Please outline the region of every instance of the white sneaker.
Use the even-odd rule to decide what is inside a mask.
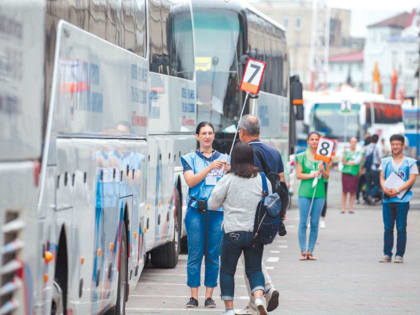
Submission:
[[[265,295],[266,303],[267,307],[267,311],[270,312],[274,310],[278,307],[279,301],[279,291],[275,289],[271,288]]]
[[[224,312],[223,311],[222,315],[235,315],[235,311],[233,310],[228,310]]]
[[[320,225],[319,223],[320,228],[325,229],[326,228],[326,224],[324,220],[320,220]]]
[[[264,299],[260,298],[255,298],[255,305],[257,306],[258,314],[261,315],[268,315],[266,308]]]
[[[241,310],[236,312],[237,315],[257,315],[257,310],[255,306],[255,308],[250,304],[248,304],[245,308]]]

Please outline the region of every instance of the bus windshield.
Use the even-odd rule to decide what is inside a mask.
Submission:
[[[350,111],[341,111],[341,103],[323,103],[319,104],[314,104],[312,111],[312,129],[319,132],[326,137],[336,139],[340,141],[347,141],[352,137],[358,137],[361,126],[359,116],[360,108],[360,104],[352,104],[352,107]]]
[[[195,42],[196,55],[195,64],[197,88],[197,106],[198,116],[200,120],[207,120],[212,122],[217,131],[221,131],[226,128],[235,124],[234,118],[236,118],[239,106],[239,94],[236,90],[236,86],[239,85],[238,76],[237,49],[240,27],[238,16],[231,12],[213,12],[211,10],[203,12],[194,12]]]

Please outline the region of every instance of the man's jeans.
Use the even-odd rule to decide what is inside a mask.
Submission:
[[[396,255],[403,257],[405,252],[406,246],[406,239],[407,241],[406,232],[407,218],[409,207],[409,203],[407,202],[405,203],[383,203],[383,219],[385,231],[384,232],[384,254],[391,257],[393,248],[394,238],[394,224],[396,221],[397,231],[397,246]]]
[[[201,263],[205,254],[205,279],[204,286],[213,288],[217,286],[217,280],[219,272],[219,262],[221,243],[223,235],[222,225],[223,219],[223,212],[209,210],[204,213],[199,213],[197,209],[192,208],[188,208],[185,220],[186,229],[187,233],[188,247],[187,278],[187,285],[193,288],[201,286]]]
[[[258,290],[264,290],[265,279],[261,269],[262,258],[263,254],[263,244],[252,244],[251,242],[253,237],[252,232],[238,231],[240,232],[235,232],[225,233],[223,237],[220,274],[221,300],[234,300],[234,277],[239,257],[240,257],[243,251],[245,262],[245,271],[250,283],[252,293]]]

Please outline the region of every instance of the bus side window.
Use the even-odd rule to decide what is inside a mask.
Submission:
[[[145,56],[146,31],[145,14],[145,0],[123,0],[122,11],[123,14],[122,19],[122,24],[124,28],[124,47],[140,56]]]
[[[164,36],[164,42],[166,43],[168,51],[169,73],[170,75],[178,77],[192,80],[194,72],[194,61],[193,38],[191,15],[191,11],[189,6],[188,1],[179,1],[175,4],[172,2],[167,16],[162,18],[166,20],[165,25],[165,29],[166,39]],[[161,0],[165,2],[169,0]]]
[[[160,7],[162,2],[159,0],[151,0],[149,3],[149,10],[148,14],[149,18],[149,23],[150,31],[149,29],[150,43],[150,47],[149,51],[150,51],[149,57],[150,67],[150,71],[155,72],[160,72],[160,61],[162,53],[162,36],[161,13]]]

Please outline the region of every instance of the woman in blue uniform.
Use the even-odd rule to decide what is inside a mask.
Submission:
[[[212,308],[217,307],[212,297],[214,288],[217,286],[217,280],[219,272],[219,259],[223,232],[221,227],[223,220],[223,208],[217,209],[208,209],[207,202],[214,187],[224,174],[229,166],[227,162],[227,156],[213,149],[213,142],[215,137],[213,125],[208,122],[201,122],[196,129],[196,136],[199,146],[197,150],[186,155],[181,158],[184,170],[184,177],[186,182],[189,187],[188,196],[188,207],[185,219],[185,224],[187,232],[188,248],[187,277],[187,284],[191,289],[191,297],[185,306],[188,308],[193,308],[198,306],[198,290],[201,284],[200,274],[203,257],[205,255],[205,275],[204,284],[206,288],[205,299],[205,307]]]

